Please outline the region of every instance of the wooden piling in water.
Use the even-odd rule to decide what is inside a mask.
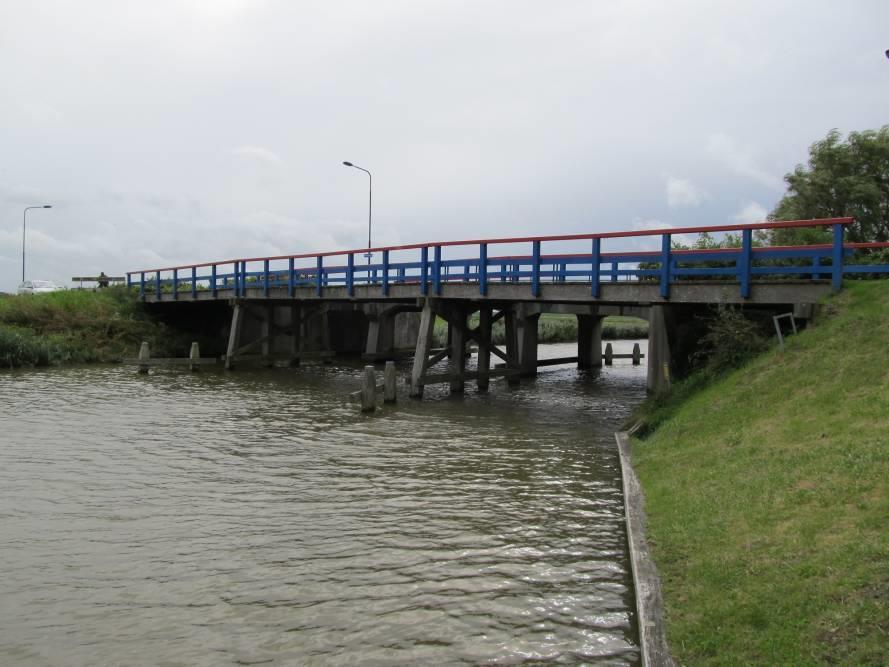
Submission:
[[[633,347],[632,354],[632,365],[640,365],[641,359],[641,349],[639,344],[635,343]]]
[[[605,365],[609,366],[613,365],[613,351],[612,344],[608,343],[605,348],[604,357],[604,361]]]
[[[383,399],[385,403],[395,403],[397,399],[397,382],[396,369],[394,361],[388,361],[385,363],[384,374],[384,394]]]
[[[141,344],[138,356],[139,365],[138,370],[138,374],[147,374],[149,370],[150,350],[148,341],[143,341]]]
[[[361,412],[373,412],[376,408],[376,380],[374,366],[368,364],[364,369],[363,385],[360,396],[361,402]]]
[[[200,358],[200,354],[199,345],[197,341],[192,342],[189,355],[189,371],[195,372],[199,370],[199,365],[198,361]]]

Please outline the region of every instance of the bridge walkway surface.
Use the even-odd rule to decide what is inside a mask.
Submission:
[[[889,244],[844,242],[844,231],[852,217],[571,235],[451,241],[351,250],[229,260],[127,272],[127,283],[148,303],[186,309],[190,304],[199,318],[203,302],[224,303],[232,309],[226,348],[226,367],[245,361],[298,363],[300,359],[361,350],[372,360],[392,358],[408,347],[414,354],[410,393],[420,397],[426,384],[448,381],[453,391],[462,391],[466,380],[473,379],[485,391],[492,377],[504,376],[511,385],[537,372],[537,324],[542,313],[574,314],[578,319],[578,367],[594,368],[602,365],[602,318],[611,314],[633,314],[649,320],[648,389],[655,392],[669,385],[680,323],[707,306],[725,304],[790,311],[802,319],[811,317],[815,305],[830,292],[840,290],[844,276],[889,273],[889,264],[865,264],[859,258]],[[755,239],[773,230],[804,227],[828,229],[831,242],[817,245],[762,246]],[[703,232],[732,234],[732,247],[680,249],[674,242]],[[448,322],[448,344],[441,350],[432,345],[436,317]],[[505,325],[505,346],[492,344],[492,325],[500,319]],[[466,369],[467,346],[473,341],[479,349],[476,371]],[[433,373],[433,367],[448,358],[447,373]],[[490,368],[491,355],[503,360],[502,368]],[[644,248],[653,241],[659,249]]]

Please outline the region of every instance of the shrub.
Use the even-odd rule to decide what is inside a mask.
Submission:
[[[738,367],[754,356],[766,350],[769,345],[769,340],[765,334],[764,321],[752,319],[739,309],[723,306],[719,306],[707,320],[707,329],[699,341],[699,349],[693,355],[693,365],[697,367],[705,366],[711,373],[718,374]]]

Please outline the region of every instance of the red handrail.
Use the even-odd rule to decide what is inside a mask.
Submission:
[[[546,236],[463,240],[425,243],[312,253],[305,253],[265,257],[239,258],[126,272],[130,275],[144,273],[151,273],[212,266],[240,262],[272,261],[349,255],[353,254],[360,255],[368,252],[397,251],[436,247],[464,246],[485,244],[496,244],[587,240],[598,239],[687,234],[785,228],[831,226],[836,224],[847,225],[853,222],[853,217],[830,218],[723,225],[700,227],[666,228],[662,229]],[[723,252],[727,249],[717,249]]]

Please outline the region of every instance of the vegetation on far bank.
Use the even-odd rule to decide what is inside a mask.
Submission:
[[[96,291],[70,290],[45,294],[9,296],[0,297],[0,368],[24,366],[43,366],[71,363],[118,361],[126,356],[135,356],[141,340],[149,340],[153,350],[163,351],[172,343],[168,330],[149,316],[134,295],[121,286]]]
[[[538,324],[538,343],[564,343],[577,341],[577,320],[576,315],[542,314]],[[602,334],[603,339],[639,339],[646,338],[648,334],[648,322],[640,318],[625,316],[610,316],[604,318]],[[447,340],[447,323],[441,319],[437,319],[434,332],[435,344],[439,346],[445,345]],[[503,321],[499,320],[492,326],[492,338],[495,345],[503,345],[505,341],[505,330]],[[477,326],[478,318],[476,314],[470,320],[470,326]]]
[[[886,664],[889,659],[889,494],[889,285],[886,281],[854,282],[824,306],[824,314],[814,326],[789,339],[783,355],[774,347],[734,371],[720,373],[711,365],[679,384],[668,396],[650,400],[642,410],[644,439],[633,439],[634,463],[644,489],[653,556],[662,577],[671,650],[682,664]],[[722,359],[727,366],[741,359]]]

